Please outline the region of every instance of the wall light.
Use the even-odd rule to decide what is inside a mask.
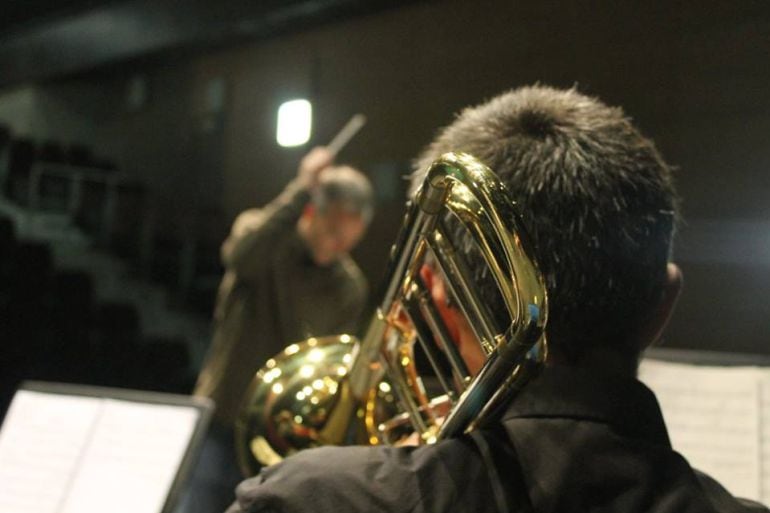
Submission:
[[[285,147],[289,147],[298,146],[304,144],[309,140],[311,132],[312,112],[312,107],[310,101],[303,99],[295,99],[281,104],[278,110],[278,117],[277,124],[276,139],[279,145]]]

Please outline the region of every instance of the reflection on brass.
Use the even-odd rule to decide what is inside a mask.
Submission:
[[[311,339],[288,347],[255,375],[236,426],[236,441],[241,468],[247,474],[301,449],[327,444],[362,444],[393,443],[410,434],[423,443],[457,435],[490,421],[503,403],[530,380],[545,360],[547,348],[544,331],[547,318],[547,298],[543,280],[534,261],[517,212],[506,190],[491,170],[467,154],[447,153],[431,165],[422,186],[408,207],[402,230],[391,252],[385,295],[361,341],[347,335]],[[419,273],[427,258],[443,279],[453,302],[466,317],[487,359],[476,376],[470,374]],[[501,327],[477,292],[469,263],[457,255],[447,223],[450,219],[469,233],[498,290],[509,318]]]
[[[283,458],[275,452],[265,438],[261,436],[255,436],[250,443],[250,450],[260,462],[264,462],[265,465],[271,465],[280,462]]]
[[[246,395],[247,399],[236,422],[236,447],[240,466],[246,475],[253,474],[261,465],[270,465],[299,450],[328,444],[365,443],[369,438],[362,420],[360,433],[350,434],[350,420],[354,415],[359,403],[352,398],[346,378],[358,340],[347,335],[308,339],[301,343],[293,344],[270,360],[255,376]]]

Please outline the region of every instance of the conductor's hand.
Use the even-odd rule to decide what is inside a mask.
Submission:
[[[334,159],[334,154],[325,147],[320,146],[312,149],[301,161],[298,171],[298,178],[305,183],[311,189],[317,185],[321,172],[332,164]]]

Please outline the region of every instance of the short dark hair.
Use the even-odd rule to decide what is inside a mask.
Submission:
[[[360,214],[367,223],[373,215],[374,203],[372,186],[366,176],[357,170],[349,166],[336,166],[325,170],[321,175],[318,186],[314,193],[312,200],[321,213],[332,204],[339,205],[349,211]]]
[[[549,320],[546,330],[551,349],[573,363],[591,346],[613,346],[636,356],[639,350],[624,336],[638,323],[643,321],[661,296],[679,206],[670,170],[651,141],[640,134],[620,108],[608,107],[597,99],[580,94],[575,89],[561,90],[543,86],[531,86],[509,91],[481,105],[464,109],[452,124],[442,130],[416,161],[415,183],[420,182],[425,170],[435,158],[448,151],[463,151],[480,159],[500,177],[518,205],[539,266],[543,272],[549,297]],[[491,298],[497,292],[485,290],[482,284],[481,296]],[[492,283],[481,275],[475,277],[477,283]],[[490,301],[491,308],[499,307],[499,301]],[[467,239],[459,245],[468,248]]]

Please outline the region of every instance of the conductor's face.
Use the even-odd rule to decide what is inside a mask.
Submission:
[[[319,265],[328,265],[354,248],[365,232],[366,224],[362,216],[358,213],[351,212],[337,205],[331,204],[323,211],[312,209],[305,213],[308,217],[306,240],[315,263]]]

